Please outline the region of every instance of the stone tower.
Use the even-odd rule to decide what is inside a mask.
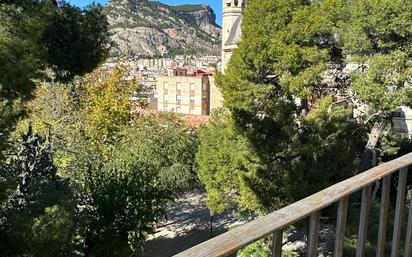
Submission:
[[[224,72],[227,66],[229,60],[234,50],[239,42],[241,37],[241,33],[242,15],[243,10],[247,5],[248,0],[223,0],[223,13],[222,36],[222,72]]]

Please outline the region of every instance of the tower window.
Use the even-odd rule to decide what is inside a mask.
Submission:
[[[234,6],[236,6],[237,7],[239,3],[239,1],[237,0],[234,1]]]
[[[231,3],[227,3],[226,5],[227,7],[231,7]]]

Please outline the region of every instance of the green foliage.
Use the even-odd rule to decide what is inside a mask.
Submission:
[[[29,2],[27,7],[22,0],[19,6],[0,3],[0,105],[0,161],[4,159],[3,150],[7,148],[8,137],[16,121],[23,113],[22,100],[30,97],[34,84],[31,80],[40,76],[39,70],[42,66],[42,49],[37,43],[41,36],[41,27],[45,24],[44,17],[34,14],[44,9],[29,4]],[[27,8],[32,8],[31,13]]]
[[[33,91],[38,80],[52,77],[67,80],[90,71],[98,65],[106,56],[108,49],[107,24],[106,18],[102,14],[101,8],[97,6],[92,6],[82,10],[64,3],[58,6],[53,4],[53,1],[24,0],[19,1],[11,0],[0,2],[0,121],[0,160],[10,133],[13,129],[16,121],[24,115],[23,104],[33,96]],[[54,73],[47,69],[52,68]]]
[[[350,77],[352,81],[351,87],[357,97],[368,105],[368,114],[374,114],[372,122],[375,122],[359,166],[360,171],[371,168],[373,156],[380,156],[376,150],[385,139],[384,129],[388,131],[392,116],[392,112],[400,106],[412,107],[412,91],[410,87],[411,63],[410,59],[412,42],[410,38],[411,32],[411,24],[412,8],[405,5],[403,1],[390,1],[363,0],[346,3],[345,16],[338,29],[341,41],[341,48],[347,63],[352,65]],[[373,137],[379,139],[374,141]]]
[[[176,11],[181,12],[195,12],[200,11],[204,9],[203,5],[197,4],[187,4],[183,5],[179,5],[170,7]]]
[[[271,255],[271,242],[270,237],[263,239],[256,241],[256,242],[249,245],[242,249],[242,250],[238,251],[237,256],[242,257],[270,257]],[[300,255],[299,254],[293,251],[289,250],[283,250],[282,253],[282,257],[297,257]]]
[[[281,134],[269,135],[270,131],[258,132],[253,133],[263,137],[252,136],[238,128],[232,117],[227,114],[219,114],[214,117],[209,125],[200,129],[199,134],[200,143],[197,158],[199,165],[199,177],[208,192],[208,206],[211,211],[220,213],[233,204],[243,210],[251,210],[261,212],[267,212],[278,208],[290,202],[298,200],[311,193],[316,192],[326,187],[335,181],[339,181],[353,174],[355,168],[352,162],[361,139],[357,138],[353,133],[360,129],[349,119],[351,111],[340,108],[335,109],[329,114],[327,110],[331,100],[327,99],[320,108],[307,116],[302,121],[302,132],[296,134],[294,139],[283,138],[277,138]],[[266,142],[273,142],[273,145],[262,145]],[[280,146],[276,143],[284,144],[288,143],[288,146]],[[268,140],[272,135],[274,139]],[[336,155],[338,151],[342,154]]]
[[[96,71],[68,85],[57,83],[43,83],[35,90],[36,98],[27,103],[28,117],[18,124],[17,131],[23,131],[27,128],[28,122],[32,124],[34,129],[43,134],[51,133],[56,135],[55,143],[58,150],[57,155],[71,155],[89,148],[107,157],[112,150],[114,144],[120,140],[122,132],[130,123],[132,119],[131,114],[130,96],[135,86],[133,82],[124,79],[126,72],[126,67],[119,67],[110,72],[102,71]]]
[[[197,156],[200,167],[199,176],[208,191],[208,207],[220,213],[232,203],[241,208],[262,212],[270,211],[322,189],[355,173],[357,160],[362,152],[369,127],[363,123],[367,116],[353,119],[353,111],[349,104],[341,107],[335,104],[325,81],[326,72],[333,69],[339,74],[327,79],[337,84],[338,89],[368,105],[369,112],[384,112],[383,118],[389,119],[393,110],[402,105],[411,106],[412,98],[410,83],[411,70],[410,55],[410,18],[412,9],[401,1],[386,1],[366,0],[349,2],[338,0],[314,1],[296,0],[264,1],[251,1],[244,14],[242,40],[233,54],[225,74],[218,75],[217,82],[222,91],[229,113],[215,120],[200,132],[200,148]],[[386,153],[396,154],[400,145],[388,137],[382,141],[387,147]],[[313,107],[309,108],[309,98]]]
[[[33,5],[25,6],[18,6],[14,5],[0,4],[0,75],[0,101],[12,100],[21,95],[26,96],[30,96],[31,91],[34,87],[32,80],[40,75],[39,70],[42,66],[42,60],[44,52],[39,43],[41,37],[42,27],[45,23],[44,17],[34,14],[44,10]]]
[[[126,68],[118,67],[105,79],[101,79],[107,74],[104,72],[95,72],[85,77],[80,83],[79,100],[81,113],[85,118],[81,125],[84,125],[84,130],[92,144],[104,151],[104,146],[109,146],[119,140],[118,136],[121,130],[126,127],[131,120],[130,97],[134,88],[133,81],[128,81],[123,78],[126,76]]]
[[[400,105],[412,107],[412,91],[410,87],[411,65],[410,57],[412,52],[411,27],[412,8],[399,0],[394,1],[386,0],[382,1],[370,0],[349,2],[346,6],[346,19],[342,21],[339,31],[343,53],[353,65],[357,65],[357,69],[352,72],[351,77],[353,81],[353,89],[361,100],[368,104],[370,113],[382,112],[378,120],[386,120],[388,124],[393,112]]]
[[[345,19],[340,26],[343,30],[341,33],[343,42],[342,47],[347,55],[352,55],[355,57],[373,57],[374,54],[381,53],[389,53],[393,51],[403,50],[409,53],[410,49],[411,38],[412,30],[410,29],[412,8],[406,4],[401,0],[392,1],[388,0],[379,1],[375,0],[362,0],[346,4],[345,13]]]
[[[102,7],[98,5],[92,5],[84,9],[77,8],[63,2],[59,7],[57,11],[53,12],[42,35],[42,42],[47,50],[47,60],[59,79],[67,80],[72,78],[77,75],[81,75],[90,72],[108,56],[110,43],[108,32],[108,23],[106,17],[104,16]]]
[[[360,73],[354,73],[353,76],[354,81],[353,86],[354,89],[362,100],[370,104],[371,108],[375,111],[379,110],[384,111],[393,111],[400,106],[412,106],[412,89],[409,85],[409,81],[412,74],[412,63],[408,53],[397,50],[387,54],[378,54],[370,58],[367,71]]]
[[[11,124],[15,124],[24,111],[24,107],[22,101],[16,100],[9,103],[6,101],[0,101],[0,158],[0,167],[1,165],[1,161],[5,159],[3,149],[8,149],[10,145],[8,138],[14,128]]]
[[[197,184],[197,164],[195,160],[195,154],[197,150],[198,142],[196,133],[180,122],[178,117],[172,115],[170,116],[166,114],[157,118],[149,116],[140,118],[137,122],[123,132],[124,136],[122,140],[118,143],[115,158],[120,159],[126,158],[131,162],[140,163],[154,167],[157,172],[158,178],[163,188],[171,190],[173,195],[188,189]]]
[[[47,256],[52,257],[57,255],[55,254],[73,254],[72,249],[76,249],[73,241],[73,214],[71,210],[64,206],[60,205],[54,205],[44,209],[44,214],[34,219],[32,226],[32,237],[29,242],[30,252],[34,254],[34,256]]]
[[[296,200],[301,198],[311,192],[313,193],[322,190],[334,182],[340,181],[355,174],[355,166],[352,162],[357,155],[363,141],[361,136],[365,133],[363,128],[351,118],[352,112],[351,108],[336,107],[331,110],[329,108],[334,100],[330,97],[318,101],[318,107],[302,119],[302,124],[304,131],[299,134],[299,138],[296,142],[291,142],[290,148],[296,155],[286,170],[286,180],[285,184],[291,198]]]
[[[218,76],[217,82],[223,93],[226,107],[230,109],[230,118],[219,121],[219,128],[213,121],[200,136],[201,143],[198,158],[200,169],[200,177],[208,192],[209,206],[216,211],[222,211],[234,198],[234,203],[243,208],[261,212],[267,212],[283,206],[289,202],[298,200],[354,173],[353,159],[357,153],[358,138],[351,133],[357,127],[351,119],[351,111],[337,108],[329,111],[330,100],[325,99],[318,110],[306,117],[299,114],[308,107],[303,104],[297,105],[295,100],[297,96],[305,98],[319,87],[332,56],[336,57],[334,29],[337,22],[329,11],[339,5],[330,2],[290,1],[251,1],[250,7],[246,9],[243,26],[243,37],[238,48],[233,55],[226,73]],[[343,146],[347,149],[340,155],[333,154]],[[221,151],[224,157],[211,161]],[[223,135],[215,140],[216,135]]]
[[[200,129],[199,136],[200,143],[198,152],[196,157],[199,164],[199,178],[205,186],[207,193],[207,203],[210,210],[216,213],[221,213],[232,204],[236,204],[242,209],[247,209],[258,210],[262,207],[255,192],[250,189],[248,182],[249,178],[253,178],[264,167],[258,154],[253,151],[253,147],[245,136],[236,133],[234,126],[233,121],[227,113],[223,112],[219,113],[215,113],[209,125]],[[272,195],[271,201],[275,204],[279,204],[282,197],[281,195]]]
[[[72,200],[80,207],[72,219],[75,229],[72,240],[79,252],[91,256],[127,256],[143,245],[147,236],[152,232],[155,222],[163,217],[166,205],[183,191],[195,187],[197,182],[196,173],[197,167],[194,156],[197,148],[196,133],[185,125],[174,115],[147,116],[139,117],[133,120],[131,115],[132,111],[129,98],[134,87],[133,82],[124,79],[127,73],[125,67],[119,67],[111,72],[101,71],[94,72],[77,81],[71,86],[56,83],[52,84],[44,83],[35,90],[37,97],[27,104],[31,111],[29,117],[17,126],[21,131],[31,122],[36,130],[44,134],[50,134],[53,139],[56,153],[55,160],[61,175],[70,180],[75,196]]]
[[[341,164],[348,156],[336,157],[343,159],[326,171],[318,170],[318,168],[327,166],[323,159],[327,152],[350,140],[349,133],[345,133],[345,138],[331,136],[328,144],[324,144],[328,149],[320,149],[317,144],[329,136],[326,131],[322,134],[315,136],[319,129],[323,129],[333,133],[333,126],[347,126],[350,116],[346,113],[342,117],[334,119],[323,118],[323,122],[338,123],[315,127],[312,122],[304,122],[299,114],[305,106],[297,106],[293,98],[297,96],[304,97],[318,87],[322,80],[322,74],[327,68],[329,54],[333,52],[332,44],[335,40],[333,34],[333,22],[328,20],[329,15],[326,9],[320,8],[321,3],[306,1],[268,1],[251,1],[244,15],[242,40],[232,56],[226,74],[218,76],[217,81],[222,90],[226,107],[230,109],[233,126],[227,128],[236,140],[240,137],[246,143],[246,147],[235,146],[233,152],[237,149],[247,148],[248,150],[240,160],[241,172],[231,172],[235,178],[242,177],[244,190],[240,191],[235,185],[229,190],[205,182],[208,193],[212,188],[222,193],[222,200],[228,192],[246,200],[248,208],[264,212],[279,208],[289,201],[297,200],[306,195],[333,182],[335,177],[345,177],[352,173],[351,168],[339,170]],[[211,167],[206,163],[199,161],[201,169],[208,173],[215,169],[224,172],[221,166],[239,166],[227,158],[222,164]],[[349,153],[353,153],[353,144],[349,144]],[[316,182],[306,179],[310,177],[317,177]],[[299,190],[295,192],[297,183],[301,183]],[[208,143],[201,140],[201,146]]]
[[[20,256],[31,253],[35,256],[56,256],[69,250],[70,246],[72,223],[71,219],[74,207],[71,203],[71,193],[66,182],[56,174],[57,169],[53,163],[53,155],[50,142],[30,131],[22,136],[22,140],[16,143],[16,147],[7,166],[0,169],[0,183],[1,193],[0,238],[2,242],[0,249],[3,256]]]
[[[133,162],[126,158],[122,160],[117,159],[113,162],[100,163],[98,159],[90,159],[87,164],[88,169],[83,172],[81,182],[82,186],[81,193],[81,203],[84,207],[80,214],[82,219],[80,227],[85,238],[85,253],[89,256],[129,256],[131,252],[143,244],[148,234],[152,232],[155,221],[161,218],[164,213],[167,202],[171,200],[170,190],[162,187],[157,177],[157,172],[153,167],[143,163]]]
[[[145,118],[132,122],[130,98],[134,83],[124,79],[126,75],[125,69],[120,67],[112,72],[103,71],[95,72],[66,84],[60,84],[92,70],[105,58],[108,48],[106,20],[99,6],[92,6],[82,10],[63,3],[57,6],[45,1],[28,1],[21,2],[9,1],[1,3],[0,42],[1,61],[0,96],[1,138],[7,139],[16,122],[26,107],[28,117],[19,123],[16,131],[23,131],[32,124],[36,131],[53,139],[53,144],[30,131],[20,143],[19,151],[7,150],[10,161],[0,163],[0,193],[1,209],[0,224],[1,256],[78,256],[128,256],[143,244],[148,234],[152,232],[155,222],[163,217],[166,205],[178,193],[196,184],[194,155],[197,144],[195,133],[172,118]],[[35,79],[51,78],[53,82],[44,82],[34,91]],[[7,147],[6,140],[0,140],[2,147]],[[30,99],[33,93],[36,97]]]
[[[228,107],[240,108],[251,107],[254,101],[265,103],[264,97],[270,92],[282,94],[285,98],[291,93],[297,96],[306,96],[312,88],[320,83],[322,71],[326,70],[328,58],[328,42],[333,41],[333,36],[328,27],[330,23],[319,9],[317,3],[312,4],[308,1],[295,0],[291,1],[287,0],[275,1],[265,0],[267,1],[251,1],[250,6],[245,10],[242,39],[238,50],[234,54],[223,80],[220,84],[223,88],[223,93]],[[232,95],[230,89],[236,85],[251,89],[245,90],[236,89]]]
[[[266,244],[264,240],[260,240],[256,242],[249,245],[243,249],[238,252],[237,256],[242,257],[270,257],[270,250],[267,243]]]

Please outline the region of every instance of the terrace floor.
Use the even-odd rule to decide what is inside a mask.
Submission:
[[[186,194],[176,201],[167,211],[168,220],[164,221],[159,224],[156,233],[150,236],[146,244],[144,253],[141,255],[148,257],[169,257],[209,239],[210,239],[210,213],[206,206],[206,198],[205,193],[199,192],[195,192]],[[236,221],[232,211],[229,211],[220,215],[216,215],[213,220],[213,236],[221,234],[227,231],[231,227],[243,224]]]

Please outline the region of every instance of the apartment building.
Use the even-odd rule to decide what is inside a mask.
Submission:
[[[157,86],[158,98],[158,111],[176,112],[176,113],[196,115],[210,115],[210,85],[209,78],[210,74],[200,72],[196,72],[193,76],[186,76],[188,72],[183,72],[181,68],[175,72],[176,76],[165,76],[159,77]]]

